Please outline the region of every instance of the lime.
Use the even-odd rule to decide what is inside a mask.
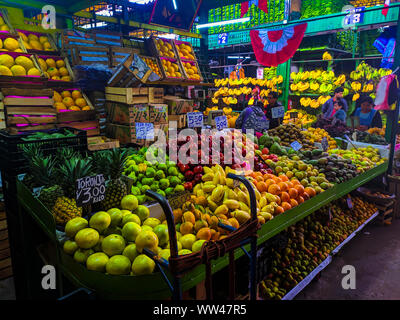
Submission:
[[[178,255],[182,255],[191,254],[192,252],[191,251],[187,249],[182,249],[184,250],[180,250],[178,253]]]
[[[129,210],[131,211],[135,210],[138,206],[138,199],[133,195],[126,195],[121,201],[121,208],[125,210]]]
[[[108,236],[102,241],[102,251],[108,255],[110,257],[112,256],[121,254],[125,248],[126,244],[124,239],[121,235],[113,234]]]
[[[160,225],[155,226],[153,230],[153,231],[157,236],[159,240],[159,244],[162,248],[163,247],[168,244],[169,238],[168,229],[167,225],[162,224],[158,224]],[[146,222],[148,219],[145,221]]]
[[[127,222],[122,229],[122,236],[128,241],[135,241],[139,233],[142,231],[140,225],[134,222]]]
[[[73,257],[75,261],[79,263],[84,264],[86,263],[86,261],[90,255],[94,254],[94,250],[90,249],[80,249],[76,250]]]
[[[130,273],[131,263],[131,262],[128,257],[127,257],[123,255],[113,255],[108,261],[106,265],[106,271],[108,274],[115,275],[126,275]]]
[[[90,270],[94,271],[105,272],[106,268],[106,265],[109,260],[108,256],[104,253],[102,252],[98,252],[89,256],[86,262],[87,269]]]
[[[150,231],[142,231],[137,237],[135,241],[138,252],[142,253],[143,249],[143,248],[147,248],[155,253],[156,253],[159,241],[157,236],[154,232]]]
[[[127,246],[126,247],[123,252],[123,255],[129,258],[132,263],[138,255],[139,254],[136,249],[136,244],[131,244]]]
[[[170,251],[170,249],[163,249],[160,253],[159,255],[161,255],[159,256],[165,259],[168,260],[171,254]]]
[[[192,234],[187,234],[183,236],[182,236],[180,240],[180,241],[182,245],[183,249],[188,249],[188,250],[192,249],[192,247],[194,243],[196,240],[196,236]]]
[[[151,274],[154,270],[155,266],[155,262],[150,258],[147,256],[143,254],[142,254],[137,257],[136,258],[132,264],[132,271],[134,275],[142,275]]]
[[[203,245],[206,241],[207,240],[197,240],[197,241],[193,243],[192,248],[192,252],[199,252],[201,249]]]
[[[146,206],[142,205],[139,205],[135,211],[134,213],[138,215],[141,221],[145,221],[148,218],[150,214],[149,210]]]
[[[111,223],[111,219],[110,215],[107,212],[101,211],[96,213],[90,218],[89,222],[89,226],[94,229],[95,229],[100,233],[101,233],[107,229]]]
[[[122,222],[122,226],[129,222],[134,222],[138,224],[139,226],[141,225],[141,221],[139,217],[135,214],[129,213],[124,216]],[[123,211],[125,211],[124,209]]]
[[[77,217],[68,221],[65,227],[65,232],[67,236],[71,239],[73,239],[78,232],[88,226],[88,221],[85,219],[81,217]]]
[[[153,228],[154,229],[157,225],[161,224],[161,221],[159,219],[155,218],[147,218],[143,223],[143,225],[147,225]]]
[[[111,222],[110,226],[114,227],[119,226],[122,222],[123,215],[120,209],[116,208],[113,208],[107,211],[108,215],[109,214],[111,218]]]
[[[152,227],[147,225],[144,225],[141,227],[142,231],[153,231],[153,228]]]
[[[94,247],[97,243],[99,239],[99,233],[94,229],[90,228],[86,228],[81,230],[77,233],[75,237],[75,241],[80,248],[87,249]]]
[[[77,249],[78,251],[78,246],[75,241],[68,240],[64,243],[63,248],[64,252],[70,255],[72,255],[74,254]]]

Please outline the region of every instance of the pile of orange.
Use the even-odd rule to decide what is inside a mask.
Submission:
[[[267,197],[270,203],[272,202],[275,208],[274,215],[280,214],[293,208],[316,195],[315,189],[311,187],[304,187],[299,180],[292,178],[291,180],[285,175],[276,176],[272,174],[263,174],[259,172],[252,172],[249,176],[256,188],[260,193],[262,198],[272,194],[275,197],[275,201],[271,201],[271,196]]]

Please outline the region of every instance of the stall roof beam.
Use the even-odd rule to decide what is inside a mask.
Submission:
[[[32,9],[41,9],[46,5],[53,5],[55,8],[57,13],[62,14],[66,14],[67,10],[62,6],[58,5],[54,3],[47,3],[42,1],[32,0],[21,0],[17,1],[5,0],[0,0],[0,5],[5,6],[20,8],[25,9],[29,8]]]
[[[194,38],[202,38],[200,34],[197,34],[177,29],[159,26],[147,24],[131,21],[126,21],[122,19],[120,20],[116,18],[112,17],[107,17],[98,15],[94,16],[91,12],[84,12],[82,11],[75,14],[75,16],[90,19],[94,19],[94,18],[98,21],[102,21],[110,23],[126,25],[137,28],[157,31],[167,33],[176,34],[182,36]]]
[[[90,0],[78,0],[80,1],[75,1],[73,4],[68,7],[68,12],[73,13],[75,13],[85,9],[96,5],[105,1],[99,0],[94,0],[96,1]]]

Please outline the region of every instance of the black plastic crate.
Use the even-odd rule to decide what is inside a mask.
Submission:
[[[22,147],[25,146],[34,144],[39,145],[44,155],[54,154],[59,148],[71,148],[82,153],[87,151],[87,135],[86,131],[78,129],[66,127],[61,128],[46,130],[31,131],[22,133],[17,135],[11,135],[5,130],[0,130],[0,171],[3,171],[10,175],[15,176],[22,173],[26,173],[28,168],[28,162],[24,155]],[[37,132],[43,132],[51,134],[56,133],[64,134],[67,130],[72,132],[76,135],[73,137],[46,139],[27,141],[21,140]]]

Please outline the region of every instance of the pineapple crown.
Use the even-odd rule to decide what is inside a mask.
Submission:
[[[118,149],[112,149],[111,151],[107,151],[107,155],[108,163],[106,169],[106,173],[109,178],[109,179],[114,180],[119,179],[122,175],[127,159],[128,154],[126,150]]]
[[[75,189],[76,181],[77,180],[90,175],[92,170],[92,166],[89,159],[84,159],[73,158],[69,159],[66,159],[64,163],[60,166],[59,170],[58,170],[62,180],[61,185],[63,189],[68,191],[69,194],[67,194],[68,197],[72,197]]]
[[[56,166],[56,160],[51,157],[43,157],[40,155],[35,155],[30,159],[31,165],[31,173],[34,178],[40,186],[44,186],[46,188],[55,185],[56,169],[55,164]]]
[[[43,154],[41,150],[40,149],[40,145],[38,144],[29,144],[25,145],[22,145],[21,148],[24,154],[24,155],[28,162],[30,166],[31,167],[32,167],[32,163],[34,158],[37,157],[43,157]]]

